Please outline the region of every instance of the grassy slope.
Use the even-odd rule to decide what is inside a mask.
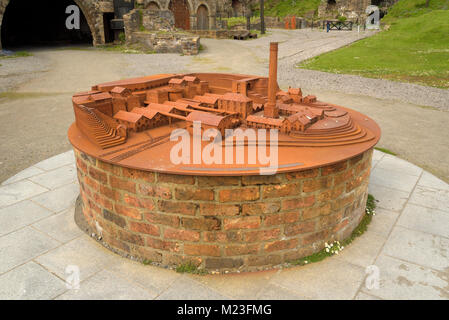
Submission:
[[[321,0],[265,0],[265,6],[264,4],[265,12],[265,16],[282,17],[288,16],[290,15],[303,16],[317,10]],[[257,2],[252,8],[253,12],[257,15],[259,10],[259,5]]]
[[[367,39],[362,40],[342,49],[330,52],[301,63],[299,67],[336,73],[346,73],[378,78],[383,78],[416,83],[444,88],[449,88],[449,10],[431,10],[435,8],[447,9],[448,0],[432,0],[430,8],[423,8],[424,0],[401,0],[389,13],[382,22],[391,24],[391,28]]]

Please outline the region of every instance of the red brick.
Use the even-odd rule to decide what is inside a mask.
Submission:
[[[221,220],[218,219],[214,217],[187,218],[185,217],[181,219],[182,223],[182,226],[187,229],[193,230],[206,231],[219,230],[221,227]]]
[[[370,170],[366,170],[364,173],[356,178],[352,179],[351,181],[347,182],[346,187],[346,192],[349,192],[358,187],[366,180],[368,179],[370,174]]]
[[[172,196],[170,188],[165,187],[161,186],[145,184],[139,184],[138,189],[140,194],[147,196],[155,197],[168,200],[169,198],[170,200]]]
[[[142,236],[133,234],[125,230],[119,229],[117,231],[118,238],[123,241],[130,243],[136,244],[141,246],[145,245],[145,241],[143,237]]]
[[[266,252],[281,251],[279,250],[291,249],[296,247],[298,243],[298,239],[290,239],[288,240],[280,240],[273,242],[272,242],[265,244],[264,249]]]
[[[289,180],[301,179],[306,178],[313,178],[318,176],[319,170],[320,169],[310,169],[308,170],[292,172],[286,174],[286,178]]]
[[[97,167],[102,170],[108,172],[109,172],[115,175],[121,175],[121,167],[116,165],[114,165],[104,162],[100,160],[97,160]]]
[[[298,198],[285,200],[282,201],[282,210],[290,210],[295,209],[308,207],[312,206],[315,202],[315,196],[310,196]]]
[[[87,164],[80,158],[76,158],[77,167],[84,175],[88,173],[88,171]]]
[[[151,223],[160,224],[174,227],[178,227],[179,225],[179,217],[177,216],[165,214],[151,212],[145,214],[145,220],[146,220]]]
[[[247,229],[258,228],[260,225],[261,221],[260,217],[256,216],[249,216],[247,217],[229,218],[225,218],[224,221],[224,228],[225,230],[238,229]]]
[[[267,226],[271,226],[289,223],[293,223],[299,220],[299,216],[300,216],[299,212],[295,211],[291,211],[293,212],[285,212],[272,215],[265,217],[265,225]]]
[[[274,229],[265,230],[255,231],[246,232],[244,235],[244,240],[247,242],[259,242],[277,239],[282,231],[278,228],[274,228]]]
[[[240,213],[240,209],[239,205],[227,204],[205,203],[201,203],[199,206],[199,211],[200,215],[207,216],[205,215],[212,216],[234,216],[239,214]]]
[[[166,228],[164,234],[164,238],[167,239],[171,239],[187,241],[193,241],[191,242],[199,241],[200,237],[200,233],[195,231]]]
[[[315,229],[315,221],[308,221],[304,222],[300,222],[292,225],[285,226],[284,234],[289,237],[294,236],[300,234],[313,232]]]
[[[345,185],[340,185],[340,186],[321,192],[317,197],[318,203],[326,203],[337,198],[342,195],[345,190]]]
[[[135,219],[140,220],[142,219],[142,216],[140,212],[137,208],[125,206],[117,203],[114,204],[115,211],[119,214]]]
[[[110,176],[110,184],[112,188],[114,188],[127,191],[132,193],[136,193],[136,184],[135,182],[119,178],[114,176]]]
[[[318,216],[326,215],[330,214],[332,210],[331,205],[332,204],[328,203],[324,205],[319,207],[307,208],[302,211],[302,218],[303,220],[307,220],[312,219]]]
[[[334,226],[333,231],[333,232],[337,232],[341,230],[349,224],[349,219],[345,218],[343,220],[338,223],[338,224]]]
[[[215,245],[197,244],[184,244],[184,253],[189,255],[204,256],[220,256],[220,249],[219,247]]]
[[[241,242],[243,238],[243,235],[241,230],[237,231],[234,230],[230,231],[213,231],[203,232],[204,241],[209,242],[229,243],[230,242]]]
[[[210,189],[198,189],[190,187],[188,188],[176,188],[175,193],[175,195],[176,199],[181,200],[195,200],[210,201],[214,200],[214,191]]]
[[[179,252],[180,248],[179,244],[176,242],[170,241],[166,241],[154,238],[147,236],[146,239],[146,245],[152,248],[158,249],[161,250],[175,252]]]
[[[94,200],[95,200],[97,204],[98,204],[102,207],[109,210],[113,210],[113,205],[112,201],[111,201],[105,197],[97,193],[93,193]]]
[[[197,204],[190,202],[179,202],[164,200],[162,200],[158,202],[158,207],[160,211],[165,212],[172,213],[176,213],[184,215],[194,215],[196,210]]]
[[[242,205],[242,214],[245,215],[257,215],[272,214],[280,211],[280,206],[281,208],[280,202],[258,202],[256,203],[246,203]]]
[[[153,210],[155,207],[154,201],[151,199],[139,197],[136,197],[132,195],[128,194],[124,194],[123,197],[123,201],[128,205],[133,207],[142,208],[150,210]]]
[[[99,190],[100,188],[100,193],[107,197],[108,198],[115,201],[120,201],[122,198],[121,194],[117,190],[113,190],[113,189],[103,185],[100,185]]]
[[[195,178],[192,176],[180,175],[176,175],[168,174],[158,173],[158,177],[156,181],[166,183],[183,184],[187,184],[192,185],[195,183]]]
[[[302,243],[303,245],[307,245],[318,241],[324,241],[329,235],[329,230],[322,230],[324,231],[315,232],[306,236],[302,239]]]
[[[90,177],[100,182],[101,183],[106,184],[107,182],[107,175],[106,173],[96,169],[92,167],[89,167],[88,171]]]
[[[341,209],[348,205],[354,201],[354,195],[352,192],[351,194],[335,200],[332,204],[332,210],[336,211]]]
[[[330,165],[322,167],[321,170],[321,175],[324,176],[341,172],[347,169],[347,161],[343,161],[335,164]]]
[[[134,231],[134,232],[147,234],[151,235],[158,236],[160,235],[160,231],[159,227],[152,224],[137,222],[130,221],[129,224],[130,230]]]
[[[276,184],[280,184],[284,181],[285,177],[283,174],[276,174],[272,175],[263,175],[247,176],[243,176],[242,179],[242,185],[259,185]]]
[[[143,180],[151,183],[155,181],[155,174],[152,172],[145,171],[128,168],[123,167],[122,169],[122,173],[124,177],[129,178],[135,180]]]
[[[100,185],[98,182],[92,179],[88,176],[85,176],[84,179],[84,183],[88,186],[92,188],[94,190],[98,190]]]
[[[250,201],[259,199],[260,196],[258,187],[249,187],[247,188],[240,188],[220,190],[219,193],[219,198],[221,202],[229,202]]]
[[[350,159],[349,160],[350,166],[352,166],[356,164],[363,159],[364,153],[361,154]]]
[[[263,186],[262,192],[262,196],[264,199],[267,198],[276,198],[280,197],[291,196],[299,194],[301,192],[299,183],[296,183],[292,184],[287,184],[271,186]]]
[[[246,245],[234,245],[226,246],[225,249],[225,255],[228,256],[236,256],[250,254],[257,254],[259,251],[259,244],[250,245],[244,244]]]
[[[343,217],[343,212],[342,211],[329,215],[320,217],[317,222],[317,230],[321,230],[328,229],[338,224]]]
[[[240,177],[217,177],[208,176],[204,177],[197,177],[198,182],[198,186],[235,186],[240,184]]]
[[[349,180],[354,176],[354,172],[353,169],[350,169],[346,171],[341,173],[334,176],[334,185],[337,186]]]
[[[319,178],[311,180],[307,180],[303,182],[303,192],[313,192],[319,190],[320,190],[332,187],[333,179],[332,177],[322,177],[324,178]]]

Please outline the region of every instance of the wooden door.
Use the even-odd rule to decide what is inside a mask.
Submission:
[[[178,28],[185,30],[189,30],[190,28],[190,14],[188,5],[187,0],[171,0],[171,1],[169,5],[169,10],[173,11],[175,22],[175,27]]]
[[[197,29],[200,30],[208,30],[209,28],[209,16],[207,7],[205,5],[201,5],[198,7],[197,14]]]

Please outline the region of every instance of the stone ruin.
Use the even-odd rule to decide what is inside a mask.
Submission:
[[[366,8],[371,5],[379,7],[381,17],[385,14],[391,6],[395,4],[399,0],[322,0],[318,9],[318,16],[321,18],[336,18],[342,16],[352,21],[356,21],[363,22],[367,18]]]

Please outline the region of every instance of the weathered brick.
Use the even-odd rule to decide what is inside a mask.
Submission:
[[[318,176],[319,170],[320,169],[311,169],[307,170],[301,171],[287,173],[285,177],[289,180],[293,180],[307,178],[313,178]]]
[[[311,195],[313,196],[301,197],[302,198],[289,199],[283,200],[281,206],[282,210],[290,210],[295,209],[308,207],[312,206],[315,202],[315,196]]]
[[[346,192],[349,192],[358,187],[366,180],[368,179],[370,174],[370,170],[366,170],[363,174],[347,182],[346,187]]]
[[[158,249],[161,250],[175,252],[179,252],[180,250],[180,246],[177,242],[161,240],[148,236],[146,238],[146,245],[152,248]]]
[[[123,201],[128,205],[133,207],[142,208],[150,210],[154,210],[155,206],[153,199],[138,197],[125,193],[123,196]]]
[[[155,197],[168,200],[172,198],[172,194],[170,188],[167,187],[148,184],[140,184],[139,183],[138,188],[139,193],[145,196]]]
[[[280,236],[281,232],[282,231],[278,228],[274,228],[274,229],[263,230],[246,232],[244,235],[244,240],[247,242],[259,242],[271,240],[276,239]]]
[[[347,161],[342,161],[331,165],[325,166],[321,168],[321,174],[322,176],[326,176],[331,174],[335,174],[343,171],[347,169],[348,165]]]
[[[122,217],[108,210],[104,209],[102,211],[104,219],[105,219],[123,228],[124,227],[126,226],[126,220]]]
[[[122,169],[122,173],[124,177],[129,178],[135,180],[143,180],[150,183],[155,182],[155,174],[152,172],[145,171],[128,168],[123,167]]]
[[[242,258],[207,258],[205,261],[206,268],[211,269],[232,269],[237,268],[243,265],[243,263],[244,263]]]
[[[257,228],[261,225],[261,221],[260,217],[256,216],[249,216],[247,217],[225,218],[224,221],[224,228],[225,230],[238,229],[248,229]]]
[[[146,247],[134,246],[132,249],[132,254],[136,256],[138,256],[145,260],[153,262],[161,263],[162,261],[162,254],[159,252],[153,249],[147,248]]]
[[[240,213],[240,209],[239,205],[229,204],[206,203],[205,203],[201,203],[200,205],[199,203],[199,211],[200,215],[207,216],[205,215],[212,216],[232,216],[237,215]]]
[[[334,185],[337,186],[346,182],[351,179],[354,175],[354,172],[352,168],[346,171],[335,175],[334,178]]]
[[[94,190],[98,190],[100,185],[97,181],[92,179],[88,176],[85,176],[84,179],[84,183],[88,186]]]
[[[135,222],[131,221],[130,220],[129,225],[130,230],[134,231],[134,232],[147,234],[157,236],[161,235],[160,234],[160,230],[158,226],[151,224],[140,222]]]
[[[107,175],[106,173],[92,167],[89,167],[88,172],[89,172],[89,176],[94,179],[103,184],[106,184],[107,182]]]
[[[313,192],[319,190],[325,189],[331,187],[333,183],[333,178],[331,177],[325,177],[321,178],[317,178],[317,179],[303,181],[303,192]]]
[[[171,239],[187,241],[193,241],[191,242],[199,241],[200,237],[200,233],[195,231],[187,230],[174,229],[170,228],[166,228],[164,232],[164,238],[167,239]]]
[[[258,187],[249,187],[245,188],[240,188],[220,190],[219,193],[219,198],[221,202],[232,202],[247,201],[251,201],[259,199],[260,195]]]
[[[99,187],[100,193],[107,197],[108,198],[115,201],[119,201],[122,200],[122,197],[119,191],[115,190],[104,185],[100,185]]]
[[[186,188],[177,188],[176,187],[175,194],[176,199],[181,200],[195,200],[210,201],[214,200],[214,191],[210,189],[198,189],[190,187]]]
[[[257,202],[255,203],[246,203],[242,205],[242,214],[245,215],[256,215],[273,214],[277,212],[279,212],[281,207],[280,202]]]
[[[158,207],[160,211],[165,212],[172,213],[176,213],[184,215],[194,215],[197,207],[198,205],[194,203],[190,202],[180,202],[165,200],[160,200],[158,203]]]
[[[307,208],[303,209],[302,214],[302,218],[303,220],[307,220],[312,219],[318,216],[321,216],[330,214],[332,210],[331,205],[332,204],[328,203],[324,205],[319,207],[315,207]]]
[[[254,256],[250,256],[247,258],[247,262],[248,266],[257,266],[272,265],[276,265],[281,263],[283,258],[279,255],[271,254],[270,255]]]
[[[113,205],[112,201],[111,201],[102,195],[98,193],[94,192],[96,193],[93,193],[93,198],[97,204],[104,208],[109,210],[113,210]]]
[[[220,256],[220,249],[217,245],[197,244],[184,244],[184,253],[188,255],[205,256]]]
[[[361,154],[356,156],[350,159],[349,160],[349,165],[352,166],[353,166],[363,159],[364,154],[363,153]]]
[[[228,256],[236,256],[250,254],[257,254],[259,251],[259,244],[250,245],[244,244],[246,245],[230,245],[225,247],[225,255]]]
[[[242,185],[259,185],[276,184],[280,184],[285,180],[285,176],[282,174],[276,174],[272,175],[263,175],[247,176],[243,176],[242,179]]]
[[[263,186],[262,189],[262,196],[264,199],[269,198],[277,198],[281,197],[298,195],[301,192],[299,183],[291,183],[293,184],[288,184],[269,186]]]
[[[115,211],[119,214],[135,219],[140,220],[142,219],[142,216],[140,212],[137,208],[125,206],[117,203],[114,204]]]
[[[322,230],[324,231],[315,232],[306,236],[302,238],[302,244],[305,245],[311,244],[318,241],[325,241],[328,236],[329,236],[330,232],[329,230]]]
[[[326,203],[337,198],[342,195],[345,190],[345,187],[347,187],[343,184],[341,185],[322,192],[317,195],[317,202],[320,203]]]
[[[119,239],[126,242],[142,246],[145,245],[145,241],[143,237],[139,235],[133,234],[125,230],[120,229],[116,231]]]
[[[306,222],[301,222],[294,224],[286,226],[284,232],[286,236],[291,237],[289,236],[294,236],[300,234],[313,232],[315,229],[315,221],[304,221]]]
[[[112,188],[114,188],[127,191],[132,193],[136,193],[136,183],[132,181],[119,178],[114,176],[110,176],[110,184]]]
[[[172,215],[149,212],[150,213],[145,213],[145,220],[151,223],[160,224],[174,227],[178,227],[179,225],[180,220],[178,216]]]
[[[192,185],[195,183],[195,178],[192,176],[182,175],[178,175],[168,174],[158,173],[158,177],[156,181],[164,183],[185,184]]]
[[[88,170],[86,162],[85,162],[80,158],[76,158],[77,169],[78,169],[84,174],[82,175],[86,175],[88,172]]]
[[[184,217],[181,221],[184,228],[193,230],[206,231],[219,230],[221,227],[221,220],[218,219],[214,217],[208,217],[190,218]]]
[[[295,239],[284,240],[280,240],[272,242],[265,244],[264,248],[265,252],[270,252],[283,250],[287,249],[291,249],[296,247],[298,243],[298,239],[294,238]]]
[[[332,203],[332,210],[335,211],[339,210],[343,208],[354,201],[354,194],[352,193],[348,195],[337,199]]]
[[[241,242],[243,238],[243,234],[242,231],[238,230],[233,230],[231,231],[217,231],[203,232],[204,241],[209,242],[217,242],[221,243],[236,242]]]
[[[205,176],[203,177],[197,177],[198,185],[199,186],[235,186],[240,184],[240,177],[228,177],[224,176],[220,177]]]
[[[108,172],[109,172],[115,175],[121,175],[121,167],[116,165],[114,165],[104,162],[100,160],[97,160],[97,167],[102,170]]]
[[[321,230],[328,229],[336,225],[343,217],[343,213],[341,210],[340,212],[334,213],[326,216],[322,216],[318,218],[317,225],[317,230]]]
[[[293,211],[289,212],[283,212],[271,215],[265,217],[265,225],[267,226],[271,226],[290,223],[293,223],[299,220],[300,214],[298,211]]]

